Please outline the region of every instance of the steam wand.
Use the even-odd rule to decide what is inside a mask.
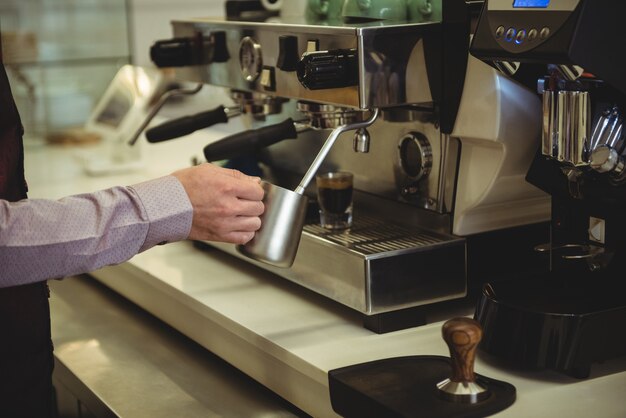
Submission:
[[[369,118],[363,121],[339,126],[333,130],[322,146],[319,152],[307,171],[299,184],[294,191],[296,193],[302,195],[304,191],[313,178],[338,137],[342,133],[352,130],[358,130],[366,128],[375,122],[379,114],[379,108],[374,108]]]

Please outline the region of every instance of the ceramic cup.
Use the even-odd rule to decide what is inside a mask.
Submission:
[[[402,21],[407,19],[407,9],[406,0],[345,0],[343,4],[342,15],[345,20],[357,19],[376,20],[381,20]]]
[[[440,21],[442,17],[442,0],[407,0],[407,19],[413,22],[419,22]]]
[[[307,7],[307,17],[312,20],[321,21],[334,21],[341,20],[342,16],[342,11],[344,0],[309,0]]]

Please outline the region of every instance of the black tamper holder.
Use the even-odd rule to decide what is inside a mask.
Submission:
[[[451,357],[435,356],[410,356],[384,359],[340,368],[329,371],[329,384],[331,403],[334,411],[345,417],[447,417],[485,417],[505,409],[515,401],[516,393],[515,387],[507,383],[473,373],[476,346],[480,340],[482,332],[478,322],[468,318],[454,318],[445,323],[442,330],[443,337],[450,349]]]

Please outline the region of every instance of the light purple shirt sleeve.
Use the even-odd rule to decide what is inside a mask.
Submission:
[[[193,208],[181,183],[172,175],[127,187],[115,187],[93,193],[72,196],[57,200],[28,199],[12,203],[0,199],[0,287],[13,286],[93,271],[103,266],[121,263],[135,255],[158,244],[186,239],[190,232],[193,214]]]

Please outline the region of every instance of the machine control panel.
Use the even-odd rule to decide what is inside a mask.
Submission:
[[[509,52],[520,53],[533,49],[547,40],[562,27],[579,4],[579,0],[490,0],[487,5],[489,26],[494,38],[501,47]],[[541,13],[541,19],[537,19],[538,13]]]
[[[609,0],[488,0],[484,8],[475,31],[470,51],[476,57],[489,62],[512,62],[540,64],[553,64],[565,68],[579,67],[622,92],[626,92],[626,78],[623,71],[626,66],[626,57],[621,46],[626,43],[626,33],[623,29],[623,18],[626,14],[626,2]]]

